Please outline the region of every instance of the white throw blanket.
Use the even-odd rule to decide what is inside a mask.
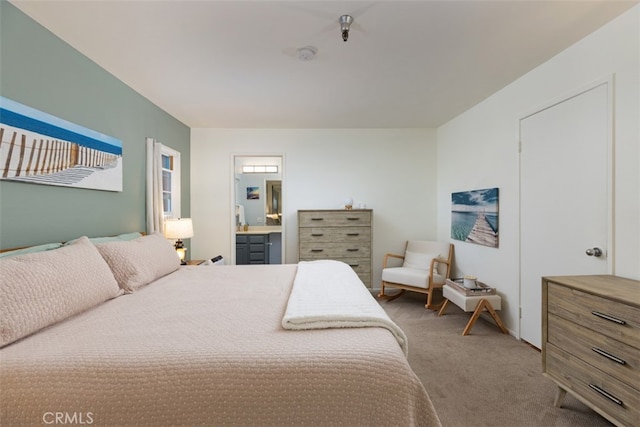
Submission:
[[[408,352],[407,336],[389,317],[376,301],[351,267],[341,261],[325,260],[313,261],[299,262],[297,272],[282,323],[284,328],[294,330],[357,327],[380,327],[388,329],[397,340],[406,356]]]

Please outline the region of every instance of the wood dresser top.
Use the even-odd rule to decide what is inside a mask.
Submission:
[[[561,284],[565,286],[610,299],[640,307],[640,281],[611,275],[578,275],[574,276],[549,276],[543,277],[543,280]]]

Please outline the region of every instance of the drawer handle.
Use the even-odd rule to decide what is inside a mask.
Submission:
[[[617,398],[613,395],[605,390],[593,384],[589,384],[589,387],[615,403],[618,405],[622,406],[624,402]]]
[[[311,252],[322,252],[325,250],[323,249],[311,249]]]
[[[619,364],[624,365],[626,364],[626,361],[618,357],[613,355],[608,352],[597,347],[592,347],[592,351],[596,352],[596,353],[609,359]]]
[[[347,233],[347,236],[358,236],[361,234],[359,233]]]
[[[310,219],[313,221],[321,221],[325,218],[320,217],[318,218],[314,217]]]
[[[625,321],[609,315],[596,311],[592,311],[591,313],[596,316],[604,319],[621,325],[625,325],[626,323]]]
[[[311,236],[315,237],[319,237],[325,235],[322,233],[312,233]]]
[[[349,264],[350,267],[355,268],[359,266],[359,264],[355,263],[357,264]]]
[[[347,220],[352,221],[356,221],[361,219],[358,217],[348,217]]]
[[[357,248],[348,248],[347,251],[350,252],[356,252],[360,250]]]

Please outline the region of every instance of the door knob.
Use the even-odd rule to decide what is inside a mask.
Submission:
[[[602,250],[599,248],[595,247],[586,250],[586,255],[590,256],[599,257],[603,254]]]

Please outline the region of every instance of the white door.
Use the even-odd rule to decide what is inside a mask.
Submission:
[[[607,274],[612,250],[608,247],[611,175],[610,166],[611,112],[609,104],[609,82],[605,82],[521,119],[520,138],[521,143],[520,164],[521,201],[520,206],[520,338],[537,347],[541,348],[541,277],[550,275]],[[599,249],[603,255],[596,256]]]

